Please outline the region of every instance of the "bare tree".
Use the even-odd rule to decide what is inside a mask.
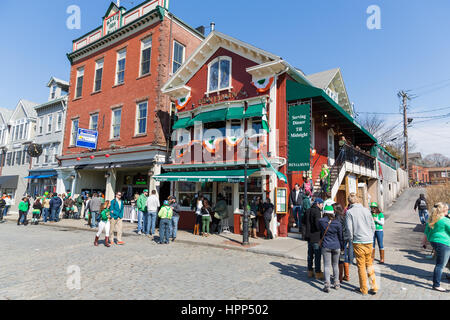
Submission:
[[[424,161],[431,165],[438,167],[445,167],[450,165],[450,159],[444,155],[438,153],[434,153],[434,154],[427,155],[424,159]]]
[[[370,115],[370,114],[358,118],[359,123],[375,137],[381,145],[386,145],[390,143],[396,136],[395,130],[399,127],[396,125],[388,125],[385,119],[376,114]]]

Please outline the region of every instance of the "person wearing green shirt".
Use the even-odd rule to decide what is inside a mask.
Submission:
[[[426,249],[426,243],[428,239],[436,253],[436,263],[433,275],[433,289],[442,292],[446,292],[447,290],[443,288],[440,284],[443,271],[449,260],[450,254],[450,220],[448,217],[448,205],[441,202],[435,204],[433,208],[427,224],[426,223],[425,234],[422,243],[424,249]]]
[[[98,232],[95,239],[94,244],[96,246],[98,246],[98,241],[104,229],[106,234],[105,241],[105,245],[106,247],[110,247],[109,237],[111,224],[110,223],[110,201],[106,200],[105,203],[100,206],[100,221],[98,227]]]
[[[21,225],[20,224],[23,219],[23,225],[27,225],[27,214],[29,209],[29,205],[28,198],[26,197],[24,197],[20,203],[18,207],[19,213],[19,218],[17,224],[17,225]]]
[[[137,233],[142,236],[144,214],[147,214],[147,202],[149,194],[149,190],[145,189],[141,195],[139,197],[136,203],[137,208],[138,212],[138,222]]]
[[[328,168],[327,164],[323,164],[322,169],[320,175],[320,181],[322,189],[322,198],[324,199],[328,198],[329,189],[331,181],[330,172],[329,168]]]
[[[376,251],[376,242],[378,242],[378,246],[380,251],[380,263],[383,264],[384,262],[384,254],[385,252],[383,242],[384,234],[383,230],[384,222],[384,216],[382,212],[380,212],[378,205],[376,202],[372,202],[370,205],[372,216],[374,220],[375,224],[375,232],[373,242],[372,261],[374,260]]]
[[[171,208],[168,200],[165,200],[162,207],[159,212],[158,215],[160,219],[160,229],[159,227],[160,237],[159,244],[169,244],[170,230],[170,225],[173,214],[172,208]]]

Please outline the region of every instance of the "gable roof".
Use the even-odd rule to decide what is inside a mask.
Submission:
[[[168,94],[176,88],[183,88],[186,84],[200,69],[206,62],[219,48],[223,48],[240,55],[254,62],[263,67],[269,65],[282,65],[284,70],[289,70],[293,75],[295,79],[309,85],[312,85],[301,72],[291,66],[285,61],[281,57],[229,36],[217,31],[212,31],[208,36],[190,57],[185,62],[178,70],[166,83],[162,88],[162,92]],[[259,69],[257,66],[249,69]]]
[[[306,76],[315,86],[324,90],[329,86],[339,69],[337,68],[334,69],[328,70]]]
[[[69,89],[69,82],[59,79],[55,77],[51,77],[47,85],[47,87],[50,87],[53,82],[54,82],[60,86],[60,87]]]
[[[0,108],[0,115],[2,119],[5,124],[8,123],[8,122],[12,115],[14,111],[14,110],[4,108]]]
[[[19,109],[20,108],[22,108],[24,112],[26,117],[30,119],[36,119],[37,115],[35,109],[33,108],[39,104],[23,99],[21,99],[18,103],[11,116],[9,120],[11,120]]]

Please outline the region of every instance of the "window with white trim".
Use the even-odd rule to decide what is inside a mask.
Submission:
[[[137,121],[136,126],[136,130],[135,134],[145,134],[147,129],[147,114],[148,102],[142,102],[137,105],[137,116],[136,114]]]
[[[20,129],[19,134],[19,139],[23,139],[24,128],[24,124],[21,124],[19,128],[20,128],[19,131]]]
[[[28,131],[29,123],[25,123],[24,130],[24,139],[27,139],[28,135]]]
[[[172,73],[176,73],[177,71],[181,66],[184,62],[185,56],[185,46],[176,41],[174,41],[173,58],[173,68]]]
[[[152,42],[152,38],[150,37],[141,41],[141,61],[140,76],[142,76],[150,73],[151,66],[151,62]]]
[[[127,53],[126,49],[120,50],[122,51],[117,52],[117,59],[116,76],[116,80],[115,84],[118,85],[124,83],[125,68],[126,62],[126,53]]]
[[[16,164],[18,165],[22,165],[22,151],[17,151],[16,154]]]
[[[77,73],[76,88],[75,98],[79,98],[82,96],[82,92],[84,76],[84,67],[77,69]]]
[[[51,114],[50,113],[47,117],[47,133],[51,133],[52,129],[53,119],[53,115]]]
[[[230,57],[219,57],[214,60],[208,65],[208,92],[212,92],[219,91],[231,88],[231,63],[232,61]]]
[[[96,92],[101,91],[102,83],[103,68],[104,64],[104,59],[102,59],[97,61],[96,60],[95,75],[94,88],[94,92]]]
[[[92,130],[97,131],[98,129],[98,119],[99,115],[97,114],[92,114],[90,117],[90,122],[89,129]]]
[[[42,117],[40,117],[38,121],[38,130],[39,134],[43,134],[43,126],[44,118]]]
[[[52,86],[51,93],[51,100],[55,99],[56,95],[57,86],[55,84]]]
[[[114,139],[118,139],[120,138],[121,118],[121,109],[116,109],[112,111],[112,115],[111,138]]]
[[[79,119],[76,119],[72,120],[71,137],[70,145],[73,146],[75,146],[76,142],[77,134],[78,133]]]
[[[57,116],[56,131],[61,131],[62,129],[63,114],[62,112],[58,112]]]
[[[48,149],[50,149],[49,145],[46,145],[44,148],[44,164],[48,164],[49,160],[49,156],[50,150]]]

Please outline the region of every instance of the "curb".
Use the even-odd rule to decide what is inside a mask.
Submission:
[[[232,250],[237,251],[272,256],[296,260],[308,260],[306,259],[300,259],[291,255],[278,252],[274,252],[265,250],[261,250],[250,248],[236,247],[218,244],[197,242],[189,240],[185,240],[177,239],[174,243],[179,243],[207,247],[212,247],[222,249]],[[90,229],[71,226],[63,226],[55,224],[44,224],[40,223],[39,226],[45,227],[65,229],[82,231],[91,232],[96,232],[96,229]],[[139,237],[136,233],[124,232],[121,234],[126,237],[132,236]],[[4,220],[17,222],[17,219],[12,219],[7,216]]]

